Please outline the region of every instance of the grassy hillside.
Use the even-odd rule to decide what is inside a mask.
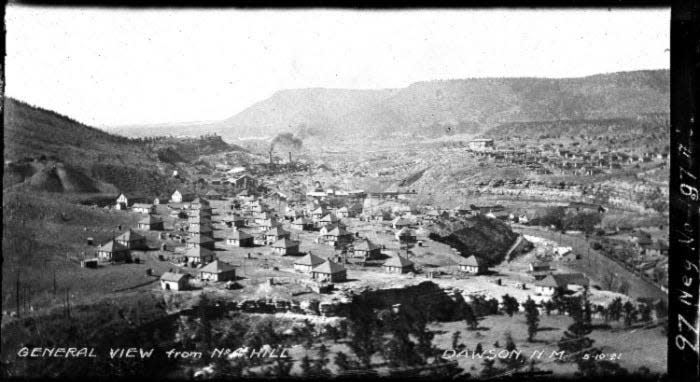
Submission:
[[[5,161],[5,169],[4,188],[18,182],[26,181],[34,188],[57,192],[69,191],[84,192],[109,191],[109,187],[98,186],[106,183],[123,192],[147,193],[156,191],[158,185],[166,181],[167,168],[159,163],[155,154],[147,150],[145,146],[124,137],[113,135],[85,125],[54,112],[31,106],[23,102],[6,98],[4,119]]]
[[[187,173],[188,164],[197,160],[199,156],[243,149],[226,144],[219,136],[205,136],[193,139],[165,138],[143,138],[133,139],[107,133],[48,110],[41,109],[10,98],[5,100],[4,129],[5,148],[4,153],[5,164],[3,182],[3,188],[19,185],[50,192],[107,193],[112,194],[123,192],[136,196],[152,197],[170,193],[177,188],[182,189],[187,187],[180,180],[171,178],[172,171],[178,169],[180,173]]]
[[[279,91],[269,98],[255,104],[238,114],[222,122],[222,134],[233,137],[242,136],[266,136],[271,137],[281,132],[294,131],[305,128],[318,128],[322,130],[333,127],[337,118],[356,110],[361,110],[371,106],[395,94],[396,90],[364,90],[312,88],[310,89],[296,89]]]
[[[593,137],[622,136],[635,137],[635,144],[644,144],[646,140],[669,142],[669,115],[663,113],[642,115],[635,118],[623,118],[592,120],[569,120],[522,122],[513,122],[500,125],[488,130],[485,134],[494,138],[519,137],[535,137],[550,138],[575,137],[582,135]]]
[[[424,136],[444,135],[456,132],[473,133],[502,124],[516,122],[563,120],[590,120],[633,117],[646,113],[669,113],[670,81],[668,69],[605,74],[579,78],[552,79],[542,78],[505,78],[463,79],[419,82],[400,90],[371,93],[367,91],[302,89],[279,92],[221,123],[218,130],[225,136],[235,137],[252,136],[271,136],[281,131],[301,132],[308,135],[338,135],[359,137],[416,134]]]

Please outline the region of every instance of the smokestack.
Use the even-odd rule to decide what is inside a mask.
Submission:
[[[272,151],[270,151],[269,154],[270,165],[274,164],[273,163],[272,155]]]
[[[292,161],[292,154],[290,150],[289,155],[289,162],[291,165]]]

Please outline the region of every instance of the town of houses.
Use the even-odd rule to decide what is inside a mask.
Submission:
[[[215,172],[206,176],[208,187],[195,195],[173,190],[171,194],[154,196],[151,203],[131,203],[127,195],[121,194],[111,208],[143,216],[136,227],[127,227],[111,240],[97,245],[94,259],[84,258],[83,264],[92,268],[98,264],[127,262],[152,253],[161,261],[170,263],[171,268],[160,276],[160,287],[167,291],[182,291],[209,288],[238,293],[241,301],[250,301],[242,291],[263,280],[271,285],[293,282],[318,293],[332,293],[325,300],[334,301],[348,291],[381,285],[388,280],[410,283],[430,279],[449,289],[461,290],[466,296],[478,292],[497,297],[506,291],[522,300],[533,295],[543,301],[559,286],[570,288],[588,287],[589,281],[583,274],[558,271],[555,263],[572,256],[572,249],[544,243],[537,248],[536,255],[513,283],[500,277],[493,277],[487,265],[477,257],[431,240],[423,225],[445,218],[479,215],[517,225],[527,224],[532,217],[520,210],[502,205],[476,205],[441,208],[426,204],[413,212],[407,202],[414,190],[397,187],[372,192],[350,187],[324,188],[319,180],[280,176],[254,176],[246,167],[218,164]],[[568,167],[572,160],[591,161],[601,171],[610,170],[612,162],[621,165],[621,156],[574,153],[558,150],[549,152],[498,150],[490,138],[471,141],[466,155],[472,155],[479,159],[575,173],[578,167]],[[656,283],[654,267],[668,256],[665,244],[652,240],[642,231],[635,231],[627,244],[637,250],[635,261],[619,260],[623,265]],[[581,188],[515,180],[488,185],[493,190],[504,184],[501,194],[528,195],[544,199],[575,200],[581,196]],[[416,260],[427,247],[443,249],[446,266],[433,271]],[[606,208],[597,203],[571,202],[562,204],[572,210],[605,213]],[[392,212],[376,207],[384,202],[393,203]],[[603,306],[611,297],[601,293],[599,303]],[[470,288],[469,278],[480,281]]]

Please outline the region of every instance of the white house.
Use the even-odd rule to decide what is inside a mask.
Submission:
[[[223,281],[236,280],[236,267],[218,260],[216,260],[203,267],[199,270],[199,279],[204,280],[216,281],[218,282]]]
[[[307,273],[311,273],[312,269],[317,266],[323,263],[325,260],[311,253],[309,253],[298,260],[294,262],[293,267],[295,271],[300,272]]]
[[[174,203],[182,203],[183,198],[181,193],[177,190],[175,190],[171,197],[171,201]]]
[[[177,291],[187,289],[188,283],[191,275],[184,273],[180,273],[164,272],[160,279],[161,288],[165,290],[173,290]]]
[[[311,272],[312,278],[318,281],[341,282],[347,280],[347,272],[344,266],[341,265],[330,260],[326,260],[326,261],[317,266],[313,268]]]
[[[119,210],[123,210],[127,209],[128,205],[128,199],[122,192],[116,200],[116,202],[115,209]]]
[[[154,214],[156,213],[156,209],[154,205],[150,204],[142,203],[135,203],[131,206],[132,211],[144,214]]]

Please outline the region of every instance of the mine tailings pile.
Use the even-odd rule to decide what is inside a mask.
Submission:
[[[530,245],[525,239],[518,239],[519,235],[510,229],[507,224],[497,219],[490,218],[480,215],[457,220],[440,220],[428,226],[429,236],[432,240],[444,243],[456,249],[463,255],[474,255],[483,260],[491,267],[504,261],[507,255],[518,240],[523,241],[516,246],[521,250],[526,250]]]

